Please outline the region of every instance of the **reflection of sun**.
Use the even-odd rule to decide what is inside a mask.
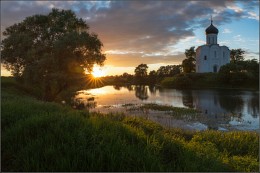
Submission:
[[[94,66],[93,69],[92,73],[91,73],[95,78],[102,77],[106,75],[104,70],[102,69],[101,68],[101,67]]]

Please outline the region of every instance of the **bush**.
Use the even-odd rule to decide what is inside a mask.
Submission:
[[[173,77],[167,77],[161,81],[161,85],[165,87],[176,88],[190,88],[192,83],[192,80],[187,76],[189,75],[184,74],[180,74]]]

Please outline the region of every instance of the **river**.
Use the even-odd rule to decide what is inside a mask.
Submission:
[[[136,86],[132,85],[127,87],[115,86],[107,86],[100,88],[78,91],[74,99],[79,102],[84,104],[91,111],[106,113],[113,112],[123,112],[130,115],[142,116],[142,112],[138,111],[134,112],[128,112],[124,105],[138,105],[148,103],[153,103],[178,107],[194,108],[201,112],[201,116],[194,118],[176,118],[159,111],[150,111],[146,118],[153,120],[167,127],[177,127],[186,129],[197,130],[213,129],[226,131],[235,130],[259,130],[259,91],[222,89],[184,90],[158,88],[154,86]]]

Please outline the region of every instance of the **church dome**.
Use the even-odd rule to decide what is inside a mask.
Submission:
[[[211,20],[211,25],[205,30],[206,34],[218,34],[219,31],[218,30],[212,23],[212,22]]]

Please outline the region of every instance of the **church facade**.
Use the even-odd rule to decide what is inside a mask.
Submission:
[[[211,21],[211,25],[205,30],[206,34],[206,44],[198,47],[196,50],[196,71],[197,73],[214,72],[218,72],[221,66],[222,66],[230,62],[230,51],[228,47],[226,46],[220,46],[217,42],[218,30],[212,23],[212,19]]]

